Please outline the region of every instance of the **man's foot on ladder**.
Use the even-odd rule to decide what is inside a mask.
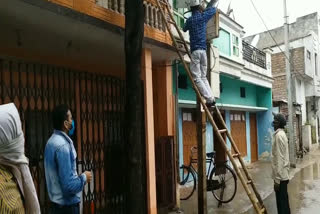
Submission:
[[[208,109],[210,109],[214,108],[216,104],[215,100],[214,99],[213,101],[208,103],[206,101],[206,105]]]

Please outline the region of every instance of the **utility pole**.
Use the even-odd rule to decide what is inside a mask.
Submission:
[[[292,83],[290,68],[290,62],[289,41],[289,37],[288,39],[289,33],[289,28],[287,11],[287,7],[286,0],[284,0],[284,37],[285,45],[286,65],[286,77],[287,85],[288,105],[288,123],[289,143],[289,154],[290,164],[293,168],[294,167],[296,166],[296,162],[295,145],[294,138],[293,119],[293,112],[292,91],[292,87],[291,83]]]
[[[143,0],[127,0],[125,3],[125,50],[126,72],[126,118],[125,122],[126,126],[126,146],[126,157],[126,179],[127,183],[126,190],[126,195],[125,199],[126,203],[125,213],[136,214],[147,214],[147,206],[146,173],[145,142],[143,128],[143,96],[141,74],[142,43],[144,34],[144,19]]]
[[[206,167],[206,115],[204,111],[201,107],[199,100],[198,99],[197,106],[197,148],[198,170],[198,214],[207,214],[207,186]]]

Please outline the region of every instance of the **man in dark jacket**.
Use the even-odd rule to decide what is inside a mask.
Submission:
[[[212,6],[214,0],[211,1],[206,10],[202,11],[200,3],[200,0],[191,0],[190,4],[192,13],[192,16],[188,18],[185,24],[183,29],[185,32],[189,31],[190,38],[191,54],[191,58],[190,69],[194,80],[202,96],[205,98],[207,107],[215,106],[215,99],[212,93],[212,91],[207,79],[207,56],[206,51],[207,47],[206,38],[206,30],[208,21],[211,19],[216,12],[216,8]]]

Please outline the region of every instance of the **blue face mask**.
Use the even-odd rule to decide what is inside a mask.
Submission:
[[[71,129],[69,131],[69,136],[73,136],[75,131],[75,123],[73,119],[72,122]]]

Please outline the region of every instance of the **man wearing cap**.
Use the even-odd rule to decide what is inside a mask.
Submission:
[[[278,214],[290,214],[290,210],[288,194],[287,188],[289,181],[289,171],[290,167],[289,158],[289,153],[288,140],[284,128],[286,124],[286,120],[283,114],[275,114],[274,117],[273,125],[275,132],[272,139],[272,177],[274,181],[274,188],[276,195],[276,199]]]
[[[212,93],[211,88],[208,82],[207,77],[207,56],[206,51],[207,47],[206,38],[206,30],[208,21],[211,19],[216,12],[216,8],[212,7],[215,1],[213,0],[208,4],[207,8],[203,12],[200,4],[200,0],[191,0],[190,5],[192,16],[188,18],[183,28],[184,32],[189,31],[190,38],[191,54],[191,58],[190,69],[194,80],[202,96],[205,98],[207,107],[215,106],[215,99]]]

